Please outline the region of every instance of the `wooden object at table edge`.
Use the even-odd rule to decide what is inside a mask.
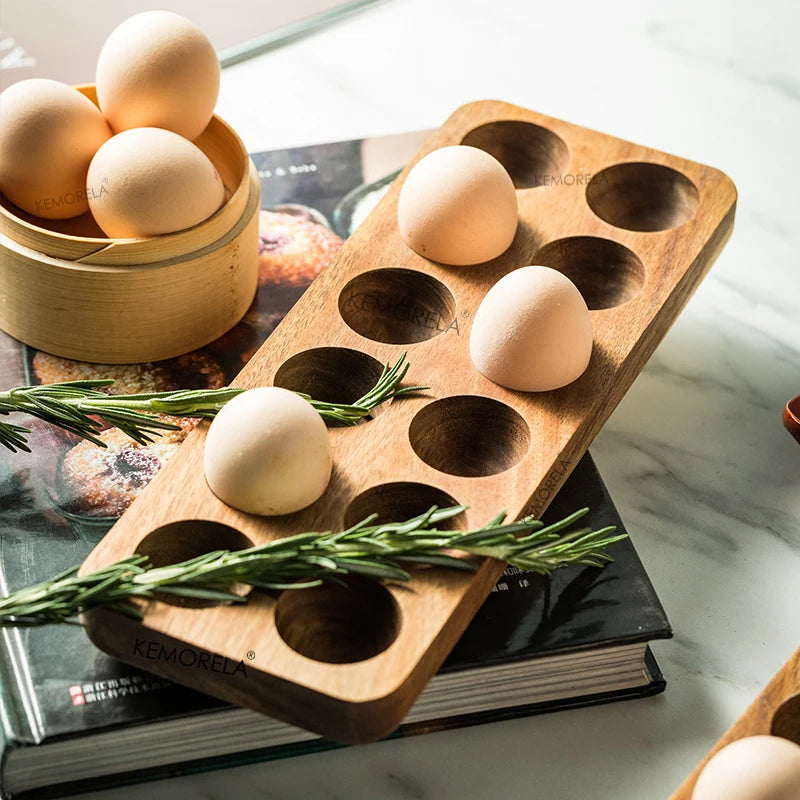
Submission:
[[[695,784],[701,772],[711,758],[724,747],[741,738],[758,735],[773,735],[782,736],[800,745],[800,648],[794,654],[750,705],[744,713],[719,740],[676,792],[672,794],[670,800],[691,800]]]
[[[421,150],[416,159],[439,147],[460,142],[469,132],[498,120],[530,123],[533,134],[565,141],[569,154],[558,167],[573,174],[594,173],[618,163],[665,165],[664,173],[681,173],[699,187],[699,207],[683,224],[654,232],[624,229],[599,218],[587,205],[582,188],[567,184],[519,190],[520,224],[514,243],[504,255],[479,267],[453,268],[425,260],[402,244],[396,226],[396,202],[405,171],[233,383],[244,388],[274,383],[279,369],[293,358],[312,355],[321,346],[367,355],[381,363],[393,363],[403,350],[409,350],[410,380],[431,386],[429,394],[400,399],[367,425],[330,431],[336,469],[326,494],[310,508],[284,518],[256,518],[222,505],[211,493],[203,479],[202,456],[206,424],[198,428],[87,559],[83,573],[134,553],[144,535],[173,523],[201,518],[244,533],[256,544],[296,532],[341,528],[348,504],[368,491],[397,482],[432,487],[469,508],[464,525],[478,527],[505,508],[513,518],[527,512],[539,517],[637,375],[721,250],[732,229],[736,200],[734,185],[719,171],[503,103],[486,100],[460,108]],[[416,572],[410,585],[388,586],[402,621],[396,639],[379,655],[353,663],[324,663],[296,653],[275,630],[275,601],[255,592],[247,606],[193,611],[151,602],[141,624],[105,612],[87,617],[89,637],[102,649],[132,664],[346,743],[369,741],[392,732],[454,645],[502,571],[503,565],[487,559],[472,576],[437,568]],[[474,370],[467,349],[469,326],[484,292],[511,269],[529,263],[543,245],[573,237],[634,254],[641,266],[615,276],[637,284],[629,296],[591,311],[596,346],[587,372],[573,384],[553,392],[530,396],[494,385]],[[485,451],[491,443],[513,449],[528,437],[517,459],[478,476],[459,471],[461,464],[431,464],[418,454],[448,454],[448,445],[435,439],[446,426],[449,411],[430,411],[443,398],[480,421]],[[362,298],[382,296],[391,309],[390,297],[412,283],[406,301],[428,302],[429,315],[407,314],[424,326],[444,297],[448,320],[460,320],[460,326],[426,339],[384,340],[367,329],[371,312]],[[222,677],[142,654],[134,645],[139,636],[154,642],[152,653],[171,652],[183,641],[236,662],[253,652],[246,674]],[[463,458],[481,454],[477,445]],[[383,322],[397,325],[397,316]]]

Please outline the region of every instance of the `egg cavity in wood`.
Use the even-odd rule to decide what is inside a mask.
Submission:
[[[96,86],[99,105],[115,133],[137,127],[162,127],[192,140],[199,136],[211,119],[218,95],[220,80],[220,65],[213,46],[205,34],[188,19],[169,11],[147,11],[129,18],[112,31],[103,46],[98,59],[96,74]]]
[[[112,136],[112,132],[99,110],[90,100],[74,88],[54,80],[36,78],[17,82],[8,87],[0,96],[0,188],[9,200],[30,214],[49,219],[65,219],[79,216],[88,210],[87,187],[87,173],[91,159],[99,147]]]
[[[508,273],[490,288],[476,312],[471,329],[469,346],[471,359],[478,371],[493,382],[509,389],[528,392],[550,391],[575,381],[586,369],[590,361],[593,340],[591,318],[586,303],[574,283],[557,270],[542,266],[526,266]]]
[[[407,174],[400,192],[397,211],[399,231],[405,244],[424,258],[450,265],[466,265],[483,263],[500,255],[509,247],[515,235],[518,221],[517,199],[512,179],[499,161],[483,150],[466,145],[454,145],[441,148],[426,155]]]
[[[91,211],[101,229],[111,238],[147,237],[179,231],[198,224],[214,214],[225,201],[225,189],[219,174],[207,156],[191,142],[175,133],[159,128],[136,128],[118,134],[110,139],[98,150],[89,167],[88,178]]]
[[[322,418],[309,402],[293,392],[277,387],[262,387],[246,391],[229,401],[216,416],[208,430],[204,453],[205,478],[211,491],[226,504],[246,513],[271,516],[292,513],[311,505],[323,494],[329,483],[332,467],[332,457],[328,431]]]

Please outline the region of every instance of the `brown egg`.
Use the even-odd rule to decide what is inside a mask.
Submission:
[[[698,778],[692,796],[692,800],[798,800],[800,796],[800,746],[789,740],[777,736],[757,735],[737,740],[718,751],[708,762]]]
[[[450,265],[465,265],[482,263],[500,255],[508,248],[514,237],[518,220],[517,200],[513,183],[505,168],[494,157],[482,150],[470,146],[456,145],[435,150],[421,159],[406,176],[398,201],[398,226],[404,242],[417,253],[428,259]]]
[[[9,200],[31,215],[51,219],[64,219],[78,216],[88,211],[87,192],[87,171],[91,160],[98,148],[113,135],[97,106],[74,88],[54,80],[36,78],[16,82],[0,94],[0,189]]]
[[[169,11],[147,11],[129,18],[112,31],[100,52],[96,73],[96,86],[99,105],[115,133],[137,127],[161,127],[177,133],[191,140],[197,138],[211,120],[218,95],[220,79],[220,65],[214,48],[207,36],[188,19]]]
[[[206,155],[192,143],[175,133],[159,128],[137,128],[115,135],[98,150],[89,167],[88,180],[90,208],[98,224],[110,238],[129,238],[153,236],[182,230],[198,224],[212,215],[222,206],[225,198],[224,185],[216,169]]]

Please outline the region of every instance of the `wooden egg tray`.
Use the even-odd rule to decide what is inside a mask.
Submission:
[[[691,800],[696,781],[710,759],[721,749],[736,740],[750,736],[763,735],[781,736],[800,745],[800,649],[798,649],[732,727],[725,733],[677,791],[671,796],[670,800]]]
[[[275,384],[330,401],[352,401],[372,386],[382,366],[408,351],[410,382],[428,384],[430,391],[398,400],[360,427],[330,430],[335,466],[330,486],[322,498],[306,510],[280,518],[262,518],[238,512],[217,500],[204,481],[202,458],[207,423],[202,424],[87,559],[84,572],[141,551],[164,564],[216,548],[248,546],[302,531],[340,529],[376,511],[382,518],[404,519],[437,504],[468,504],[458,527],[478,527],[500,512],[541,514],[650,356],[722,248],[732,229],[736,196],[732,182],[720,171],[500,102],[486,101],[461,107],[426,144],[417,157],[445,145],[467,143],[492,151],[507,168],[518,187],[520,225],[511,249],[493,261],[473,267],[451,267],[427,261],[404,246],[396,227],[396,204],[404,173],[233,383],[244,388]],[[140,623],[106,611],[88,615],[88,634],[100,648],[128,663],[349,744],[377,739],[393,731],[465,628],[505,566],[487,559],[473,575],[433,568],[416,570],[409,585],[382,585],[355,580],[350,587],[286,591],[277,598],[252,590],[246,605],[199,609],[152,601]],[[475,370],[467,353],[471,321],[485,292],[506,272],[531,263],[561,268],[579,287],[593,312],[594,350],[587,372],[573,384],[549,393],[523,394],[492,384]]]

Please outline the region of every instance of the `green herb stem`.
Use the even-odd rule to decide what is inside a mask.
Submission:
[[[218,550],[174,565],[150,567],[146,556],[136,555],[79,578],[75,568],[42,583],[16,591],[0,601],[0,627],[29,626],[77,622],[78,615],[102,606],[136,618],[142,616],[139,607],[129,601],[136,599],[151,600],[157,593],[234,603],[247,602],[231,589],[237,584],[278,591],[311,587],[352,574],[383,580],[407,581],[410,577],[402,563],[412,563],[474,571],[478,566],[471,556],[496,558],[522,569],[546,575],[560,567],[572,564],[600,566],[612,559],[604,549],[626,535],[613,535],[613,526],[594,531],[584,526],[562,534],[589,511],[585,508],[548,527],[529,517],[506,525],[501,514],[484,527],[472,532],[441,530],[436,526],[462,513],[466,507],[434,508],[405,522],[376,524],[374,515],[343,532],[303,533],[239,551]]]
[[[18,412],[26,413],[101,446],[106,446],[99,436],[105,426],[117,427],[141,445],[147,444],[166,430],[178,430],[177,426],[157,415],[169,415],[174,417],[213,418],[226,403],[245,389],[235,387],[119,395],[110,395],[103,391],[113,384],[114,380],[85,380],[16,388],[0,393],[0,416]],[[303,395],[318,411],[326,422],[333,425],[354,425],[369,414],[379,405],[401,395],[427,388],[418,386],[399,387],[408,371],[405,352],[394,365],[387,364],[374,387],[352,405],[325,403]],[[29,428],[0,421],[0,443],[13,452],[20,451],[30,452],[28,441]]]

